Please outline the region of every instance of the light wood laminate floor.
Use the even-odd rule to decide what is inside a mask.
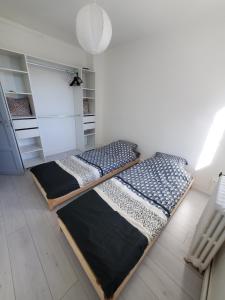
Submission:
[[[24,176],[0,176],[0,300],[93,300],[98,299],[93,289],[58,226],[55,212],[48,210],[45,201],[36,188],[28,171]],[[150,252],[121,295],[119,300],[152,300],[157,299],[164,300],[178,300],[199,299],[202,281],[202,277],[190,266],[186,264],[183,259],[187,251],[197,221],[208,199],[204,194],[191,190],[186,198],[171,220]]]

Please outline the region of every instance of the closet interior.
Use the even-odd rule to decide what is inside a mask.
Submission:
[[[95,148],[95,71],[88,68],[69,66],[49,61],[2,49],[0,52],[0,80],[4,93],[5,102],[8,110],[23,164],[25,169],[41,163],[47,160],[53,155],[70,151],[82,151]],[[80,86],[69,86],[71,81],[77,73],[83,82]]]

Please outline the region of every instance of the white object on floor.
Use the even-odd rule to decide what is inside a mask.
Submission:
[[[205,270],[209,265],[212,260],[222,245],[225,240],[225,176],[220,176],[217,186],[213,195],[211,199],[205,209],[201,217],[196,230],[189,253],[186,260],[194,265],[201,272]]]

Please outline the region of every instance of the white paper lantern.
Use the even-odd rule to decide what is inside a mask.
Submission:
[[[110,19],[105,10],[95,3],[93,3],[88,5],[81,8],[77,15],[76,24],[76,31],[78,40],[83,49],[87,52],[94,55],[101,53],[106,50],[111,40],[112,34],[112,27]]]

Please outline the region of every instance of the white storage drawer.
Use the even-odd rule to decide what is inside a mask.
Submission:
[[[95,118],[96,120],[95,116],[84,116],[83,119],[83,123],[94,122],[95,122]]]
[[[26,130],[18,130],[16,131],[16,135],[18,139],[22,139],[36,137],[40,136],[39,129],[28,129]]]
[[[13,125],[16,131],[18,129],[31,128],[38,127],[37,119],[23,119],[21,120],[13,120]]]
[[[83,124],[84,128],[84,130],[95,129],[95,123],[86,123],[88,124]]]

